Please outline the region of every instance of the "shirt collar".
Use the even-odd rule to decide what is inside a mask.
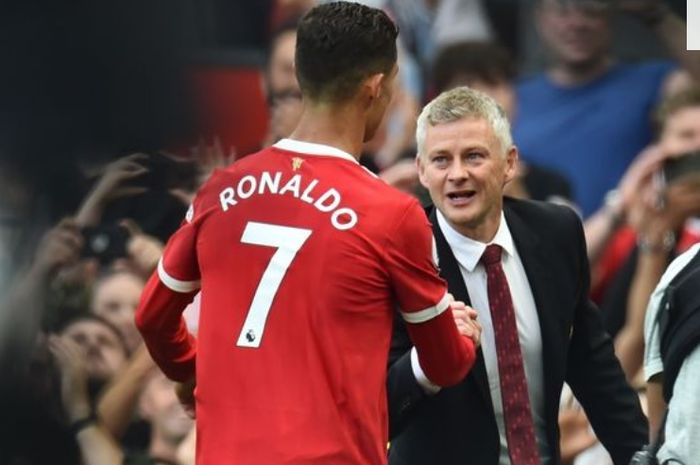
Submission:
[[[280,149],[300,153],[300,154],[322,156],[331,156],[345,159],[355,163],[359,163],[355,157],[344,151],[332,146],[307,142],[286,138],[280,140],[272,146]]]
[[[515,249],[514,242],[503,212],[501,212],[499,227],[492,241],[488,243],[483,243],[470,238],[460,233],[453,228],[441,212],[436,209],[436,213],[438,224],[457,261],[470,273],[474,270],[487,246],[493,244],[499,245],[508,256],[515,256]]]

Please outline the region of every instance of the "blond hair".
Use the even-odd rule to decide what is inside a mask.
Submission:
[[[435,126],[460,120],[465,118],[482,119],[489,124],[501,146],[503,156],[507,153],[508,149],[513,145],[509,122],[503,109],[488,95],[465,86],[460,86],[444,92],[439,95],[425,106],[419,116],[417,122],[416,134],[417,152],[419,156],[424,155],[426,137],[428,126]]]

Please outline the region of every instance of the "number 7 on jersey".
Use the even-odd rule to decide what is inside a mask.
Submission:
[[[237,342],[238,347],[259,348],[265,328],[266,321],[273,301],[281,283],[289,267],[300,249],[311,234],[312,230],[255,222],[248,222],[241,238],[241,243],[272,247],[277,248],[262,276],[255,293]]]

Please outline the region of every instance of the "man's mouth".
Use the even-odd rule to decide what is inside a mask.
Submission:
[[[455,191],[451,192],[446,195],[452,205],[464,205],[470,202],[476,194],[476,191],[472,190],[463,190],[459,191]]]

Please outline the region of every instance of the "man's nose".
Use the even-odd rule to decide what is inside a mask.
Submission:
[[[450,165],[448,169],[448,180],[454,182],[459,182],[465,180],[468,176],[468,171],[463,163],[459,160],[454,160]]]

